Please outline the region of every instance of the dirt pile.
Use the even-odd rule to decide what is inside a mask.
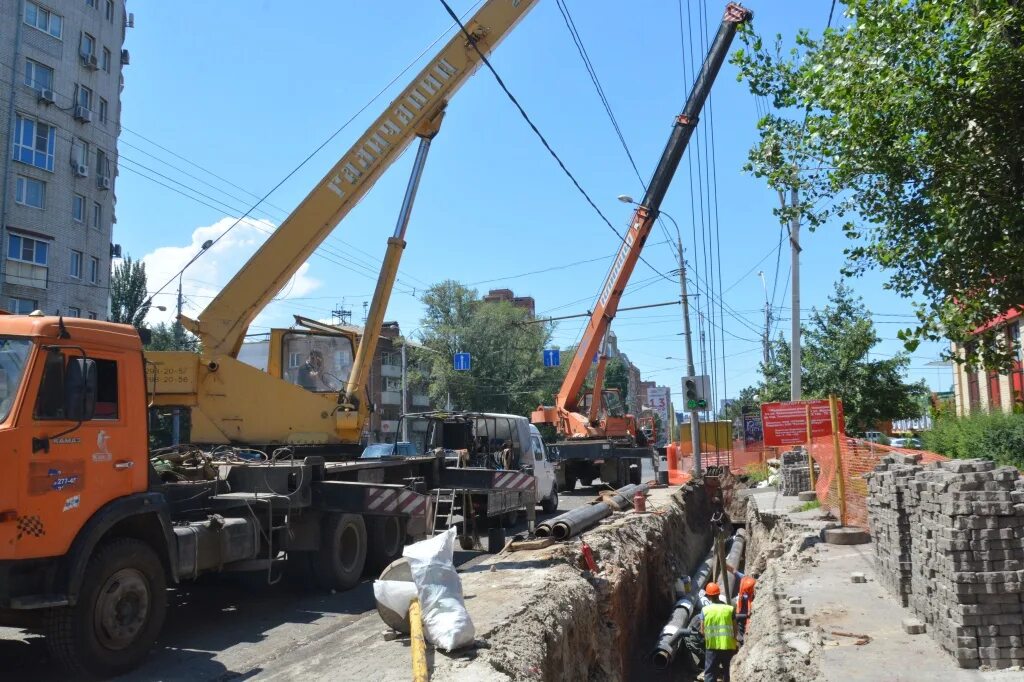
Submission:
[[[807,626],[801,608],[798,595],[788,595],[785,586],[792,581],[792,575],[805,569],[816,560],[807,550],[818,542],[818,533],[806,527],[792,524],[779,516],[759,513],[754,504],[749,504],[747,511],[747,573],[759,574],[755,604],[743,646],[733,661],[732,676],[738,682],[809,682],[820,678],[815,652],[822,646],[823,640],[820,632]]]

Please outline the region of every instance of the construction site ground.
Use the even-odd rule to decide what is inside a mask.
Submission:
[[[1024,680],[1024,672],[1017,670],[967,670],[959,668],[954,659],[926,634],[907,635],[902,626],[902,620],[913,617],[876,581],[872,544],[832,545],[817,540],[822,529],[836,522],[819,510],[798,511],[803,504],[796,496],[781,496],[773,488],[751,490],[748,499],[767,526],[777,528],[771,541],[759,543],[767,558],[755,605],[754,638],[750,650],[742,652],[735,663],[733,680],[765,682],[776,679],[893,682],[932,680],[963,682]],[[799,598],[810,626],[795,626],[790,598]],[[850,575],[862,573],[867,582],[854,583]],[[780,665],[785,667],[786,676],[780,677]],[[748,561],[754,561],[748,548]]]
[[[140,668],[123,680],[180,680],[287,679],[376,681],[410,679],[409,639],[386,640],[382,634],[387,629],[376,612],[371,577],[349,592],[333,594],[306,591],[285,583],[270,587],[241,584],[235,576],[225,575],[178,587],[169,593],[168,620],[155,650]],[[488,660],[494,656],[486,650],[488,635],[519,617],[560,579],[551,573],[565,572],[565,580],[581,573],[564,565],[554,566],[549,551],[496,555],[456,551],[456,561],[463,576],[467,607],[475,624],[479,646],[466,653],[447,655],[430,651],[429,660],[435,679],[470,680],[544,678],[543,673],[527,661],[523,669],[500,673]],[[4,679],[40,681],[68,679],[51,660],[41,637],[18,630],[0,627],[0,669],[5,670]],[[581,488],[560,494],[560,510],[549,516],[538,511],[538,521],[594,501],[596,488]],[[664,505],[671,491],[659,490],[652,493],[652,506]],[[524,625],[520,635],[525,648],[539,634]],[[569,623],[581,614],[561,614]],[[648,464],[644,472],[646,480],[654,479]],[[525,530],[525,520],[512,530]],[[506,652],[515,661],[515,651]]]

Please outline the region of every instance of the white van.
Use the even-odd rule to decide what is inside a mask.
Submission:
[[[547,513],[551,513],[557,510],[559,501],[555,468],[547,455],[547,451],[538,428],[531,423],[529,427],[533,458],[533,471],[537,484],[537,499],[543,510]]]

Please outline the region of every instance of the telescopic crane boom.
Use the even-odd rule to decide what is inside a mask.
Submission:
[[[532,415],[533,423],[554,424],[563,438],[600,438],[624,436],[635,439],[635,423],[632,433],[610,433],[610,426],[593,420],[594,405],[588,415],[580,413],[580,396],[592,361],[608,331],[624,291],[660,210],[660,206],[698,121],[698,117],[729,49],[738,26],[752,18],[752,13],[738,4],[728,3],[722,22],[682,111],[676,118],[671,134],[642,201],[636,208],[629,227],[599,295],[588,323],[556,398],[555,406],[540,406]]]

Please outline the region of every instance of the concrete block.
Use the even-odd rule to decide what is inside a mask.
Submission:
[[[902,626],[905,632],[909,634],[921,634],[926,631],[926,627],[923,622],[916,618],[906,618],[902,620]]]
[[[798,499],[802,502],[811,502],[817,500],[817,496],[816,491],[810,490],[798,493]]]
[[[861,572],[854,572],[850,574],[851,582],[856,583],[866,583],[867,581],[865,574]]]

